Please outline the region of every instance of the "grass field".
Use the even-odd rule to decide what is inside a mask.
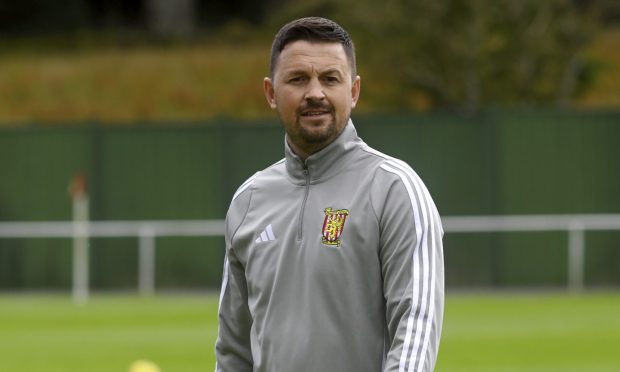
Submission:
[[[0,295],[0,372],[126,372],[131,362],[141,358],[153,360],[161,366],[163,372],[193,372],[213,370],[214,362],[213,347],[216,336],[217,294],[200,296],[160,296],[152,298],[99,295],[83,306],[74,306],[66,296]],[[620,364],[620,293],[594,294],[575,296],[560,294],[448,294],[443,336],[437,370],[441,372],[482,371],[506,372],[519,371],[564,371],[584,371],[591,372],[618,371]]]

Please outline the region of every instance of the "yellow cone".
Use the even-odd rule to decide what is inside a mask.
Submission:
[[[161,369],[154,363],[150,361],[146,360],[137,360],[130,365],[129,372],[161,372]]]

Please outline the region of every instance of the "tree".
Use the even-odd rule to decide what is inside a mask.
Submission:
[[[314,14],[334,18],[351,32],[357,44],[361,62],[370,64],[373,74],[380,73],[385,86],[392,85],[389,101],[399,107],[476,109],[491,105],[564,105],[587,83],[584,72],[588,62],[583,56],[583,51],[591,37],[593,28],[592,15],[587,6],[578,6],[570,0],[436,0],[432,1],[410,0],[388,0],[381,2],[370,0],[344,0],[336,1],[314,0],[290,0],[286,9],[273,18],[280,20],[302,15]]]

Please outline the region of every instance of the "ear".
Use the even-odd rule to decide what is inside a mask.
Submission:
[[[356,76],[353,82],[351,90],[352,102],[352,108],[355,108],[359,98],[361,86],[361,80],[360,76]]]
[[[274,86],[273,83],[270,78],[266,77],[265,76],[263,84],[264,92],[266,99],[269,105],[274,110],[277,106],[275,96]]]

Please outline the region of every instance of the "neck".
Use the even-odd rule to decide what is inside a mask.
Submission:
[[[311,155],[320,151],[329,145],[339,137],[345,129],[346,124],[340,131],[337,135],[330,139],[329,142],[312,143],[308,143],[296,144],[287,134],[286,141],[294,154],[298,156],[303,162]]]
[[[308,145],[301,147],[294,143],[287,136],[287,142],[292,151],[303,161],[304,161],[310,156],[326,147],[329,143],[326,144],[324,143],[313,145]]]

